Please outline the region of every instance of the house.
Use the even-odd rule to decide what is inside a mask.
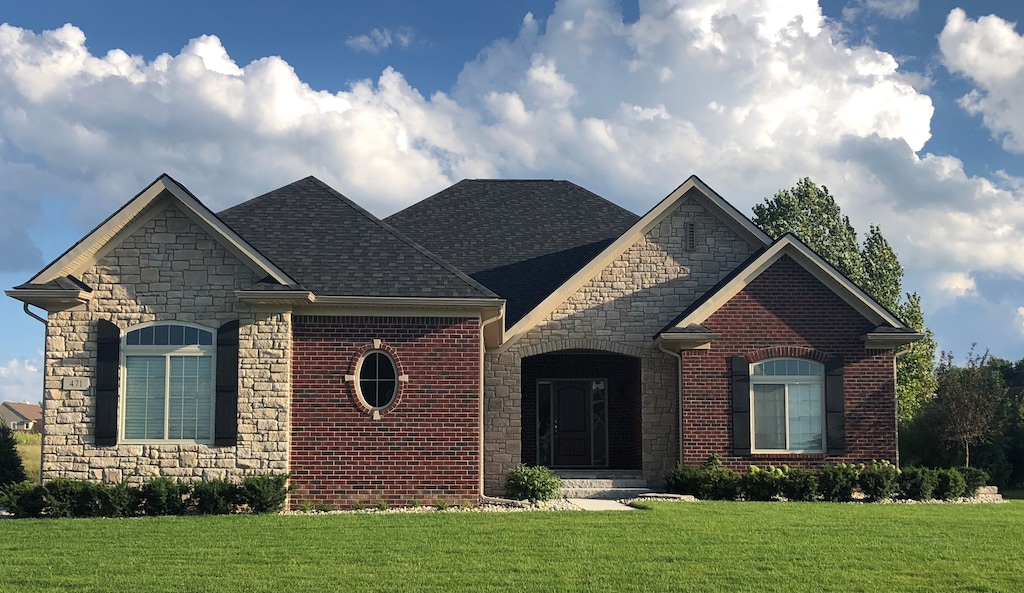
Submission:
[[[21,403],[15,402],[3,402],[0,406],[0,422],[7,426],[13,430],[32,432],[41,432],[42,424],[42,410],[40,406],[26,402]]]
[[[639,217],[567,181],[465,180],[381,221],[316,178],[306,178],[216,214],[176,181],[164,174],[25,284],[6,294],[47,312],[43,476],[138,481],[154,475],[209,479],[269,471],[293,473],[294,499],[340,506],[357,502],[459,501],[502,492],[505,472],[519,463],[565,468],[635,472],[656,487],[666,469],[717,454],[730,466],[781,464],[811,467],[834,461],[897,460],[894,356],[920,336],[791,235],[774,241],[695,176]]]

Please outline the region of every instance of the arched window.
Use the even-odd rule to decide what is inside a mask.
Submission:
[[[820,453],[825,451],[824,376],[822,364],[804,359],[781,358],[763,361],[752,365],[750,378],[751,386],[751,433],[753,437],[752,452],[776,452]]]
[[[125,334],[122,350],[122,366],[124,375],[122,425],[122,433],[124,441],[179,441],[212,442],[215,395],[214,355],[216,350],[213,331],[199,326],[174,323],[153,323],[135,327]]]

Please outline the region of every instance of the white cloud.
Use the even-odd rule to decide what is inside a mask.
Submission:
[[[943,293],[949,297],[955,299],[977,294],[977,286],[975,281],[969,274],[961,272],[944,272],[937,277],[937,288]]]
[[[847,20],[854,20],[865,13],[876,13],[883,17],[891,19],[903,19],[917,12],[919,8],[919,0],[852,0],[843,10],[843,17]]]
[[[41,360],[13,359],[0,366],[0,402],[4,401],[38,403],[42,399],[43,389],[43,377],[41,367]]]
[[[357,52],[361,51],[373,54],[377,54],[395,44],[402,48],[410,46],[414,37],[411,29],[403,27],[393,32],[387,28],[379,29],[375,28],[370,33],[347,38],[345,43],[352,49]]]
[[[614,0],[561,0],[545,23],[527,14],[516,37],[492,43],[464,68],[451,94],[420,95],[400,73],[387,68],[376,81],[363,80],[336,94],[312,89],[281,58],[269,57],[239,66],[215,36],[192,40],[177,55],[163,54],[151,62],[117,51],[96,57],[86,49],[84,33],[71,26],[40,34],[0,25],[0,201],[23,222],[0,221],[16,229],[32,224],[34,205],[46,195],[77,196],[89,222],[97,222],[165,170],[214,208],[221,208],[312,173],[379,214],[387,214],[464,177],[565,177],[641,213],[694,172],[743,210],[806,175],[829,186],[859,230],[879,221],[906,268],[933,278],[942,273],[1024,274],[1024,192],[1012,177],[989,178],[967,175],[962,162],[948,155],[920,153],[931,134],[932,103],[915,78],[901,73],[893,56],[866,45],[849,45],[812,0],[652,0],[642,3],[638,20],[625,24]]]
[[[1003,149],[1024,153],[1024,36],[1016,34],[1015,25],[995,15],[984,16],[976,20],[970,20],[962,9],[956,8],[950,12],[939,40],[943,63],[951,72],[963,75],[978,86],[959,100],[961,105],[969,114],[982,116],[983,122],[996,138],[1001,138]]]

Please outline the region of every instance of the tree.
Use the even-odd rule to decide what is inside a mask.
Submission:
[[[804,177],[791,189],[778,191],[774,197],[754,206],[754,222],[773,238],[778,238],[788,232],[795,235],[873,298],[904,321],[910,327],[925,334],[924,338],[900,352],[897,361],[897,390],[899,417],[902,425],[913,418],[925,400],[934,393],[935,385],[934,375],[936,346],[933,335],[925,326],[919,295],[909,292],[901,304],[903,271],[896,253],[884,237],[879,226],[872,224],[861,247],[856,231],[826,187],[817,185],[809,178]]]
[[[13,434],[8,426],[0,424],[0,488],[9,484],[21,482],[28,479],[23,466],[21,458],[17,450]]]
[[[1006,395],[1006,388],[1001,374],[991,366],[988,353],[978,356],[972,349],[964,367],[954,365],[952,353],[943,352],[939,366],[936,370],[937,386],[934,403],[937,412],[938,430],[946,441],[964,446],[965,466],[969,467],[971,446],[990,440],[999,432],[997,413]]]
[[[817,186],[810,178],[804,177],[790,190],[784,189],[777,192],[773,198],[753,207],[754,220],[767,234],[776,239],[787,233],[792,233],[859,286],[864,280],[864,266],[858,243],[857,234],[847,217],[843,215],[840,208],[825,186]]]

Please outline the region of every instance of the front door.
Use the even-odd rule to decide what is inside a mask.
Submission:
[[[554,381],[553,386],[554,454],[553,463],[557,466],[588,466],[592,464],[591,445],[592,441],[590,415],[591,397],[591,381]]]

